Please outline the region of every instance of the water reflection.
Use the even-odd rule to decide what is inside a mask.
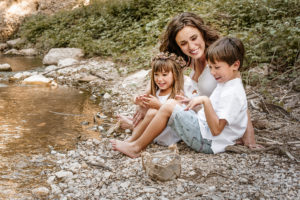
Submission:
[[[30,70],[37,67],[43,66],[42,62],[42,58],[38,57],[34,57],[16,56],[12,56],[0,54],[0,64],[9,63],[13,71],[23,71]]]
[[[92,119],[93,113],[100,109],[98,106],[90,102],[87,95],[78,92],[80,91],[63,88],[59,88],[55,90],[46,87],[36,86],[14,86],[4,87],[0,86],[0,155],[1,159],[0,164],[0,199],[10,196],[13,199],[31,195],[31,189],[37,187],[45,181],[40,172],[52,166],[51,162],[44,159],[43,154],[49,152],[49,145],[58,150],[70,149],[74,147],[78,136],[84,133],[80,124],[81,121],[87,121]]]

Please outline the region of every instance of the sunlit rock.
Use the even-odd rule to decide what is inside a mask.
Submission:
[[[19,50],[15,49],[11,49],[6,51],[3,53],[6,55],[20,55],[20,54]]]
[[[0,51],[2,51],[8,47],[9,46],[5,43],[0,43]]]
[[[84,56],[83,50],[78,48],[52,48],[45,56],[43,60],[43,64],[48,65],[55,64],[55,65],[57,64],[59,60],[63,59],[68,58],[78,59]]]
[[[23,49],[19,50],[19,54],[25,56],[36,56],[38,54],[37,50],[32,48],[27,48],[29,49]]]
[[[45,187],[40,187],[32,190],[32,194],[34,197],[39,199],[47,197],[49,193],[49,189]]]
[[[3,64],[0,64],[0,71],[12,71],[12,70],[11,66],[7,63]]]
[[[34,75],[35,74],[30,72],[24,71],[26,72],[21,72],[17,73],[12,77],[10,77],[10,80],[13,81],[21,79],[24,79],[30,76]]]
[[[122,86],[125,88],[129,86],[138,86],[144,81],[150,70],[142,70],[138,72],[133,74],[134,75],[129,76],[123,81]]]
[[[23,80],[23,83],[26,84],[33,84],[44,85],[48,85],[50,86],[52,81],[53,80],[45,77],[45,76],[38,74],[40,75],[34,75],[27,78]]]
[[[79,61],[73,58],[66,58],[62,59],[58,61],[58,67],[62,67],[69,66],[79,63],[77,62]]]
[[[6,42],[7,44],[10,48],[14,48],[19,44],[23,42],[24,41],[20,38],[16,38],[18,39],[10,40]]]

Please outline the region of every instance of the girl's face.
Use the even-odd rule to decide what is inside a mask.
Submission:
[[[205,43],[201,33],[197,28],[190,26],[186,26],[178,32],[175,39],[177,44],[181,49],[184,54],[194,59],[199,59],[206,55],[204,55],[205,47]]]
[[[166,94],[172,91],[172,88],[174,80],[172,71],[166,72],[164,71],[160,72],[156,71],[158,72],[154,72],[154,81],[157,86],[158,86],[161,91],[162,92],[166,92]]]

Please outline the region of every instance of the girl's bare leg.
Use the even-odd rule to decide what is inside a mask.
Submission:
[[[111,141],[113,149],[123,153],[128,156],[132,158],[135,158],[140,156],[140,152],[150,144],[154,138],[156,138],[163,130],[166,126],[169,119],[177,103],[178,102],[172,99],[173,100],[168,100],[159,110],[148,126],[142,134],[138,139],[132,142],[121,141],[117,140],[113,140]]]
[[[133,130],[132,136],[125,140],[127,142],[132,142],[136,140],[140,137],[151,121],[155,116],[158,111],[159,110],[153,109],[148,109],[148,110],[145,117],[144,118]]]

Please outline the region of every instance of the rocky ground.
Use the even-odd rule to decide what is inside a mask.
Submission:
[[[299,163],[300,157],[299,150],[300,146],[299,123],[299,95],[297,79],[289,85],[268,88],[268,92],[275,98],[282,100],[283,106],[268,104],[256,87],[246,87],[250,111],[255,128],[257,141],[266,147],[263,151],[251,151],[247,148],[242,146],[236,146],[223,153],[215,155],[208,155],[194,152],[182,143],[178,144],[179,153],[181,160],[181,174],[179,178],[164,182],[153,180],[148,176],[142,166],[142,158],[131,159],[117,152],[111,150],[109,139],[114,138],[123,139],[129,135],[131,131],[121,129],[109,130],[117,121],[113,116],[121,113],[129,115],[133,114],[135,108],[131,101],[133,95],[141,92],[147,83],[147,71],[143,70],[128,76],[125,68],[116,69],[116,65],[109,61],[94,58],[89,60],[73,61],[68,60],[60,61],[57,65],[53,65],[30,72],[25,72],[12,74],[8,77],[1,77],[13,81],[21,81],[30,76],[40,74],[49,79],[52,85],[65,85],[91,91],[91,99],[100,102],[101,114],[95,115],[92,127],[87,128],[83,125],[84,130],[96,132],[96,137],[90,138],[80,138],[76,149],[65,152],[58,152],[54,149],[50,150],[49,154],[33,158],[33,162],[43,162],[43,160],[50,160],[56,164],[52,170],[43,171],[42,174],[47,177],[47,183],[43,186],[32,189],[32,195],[37,199],[187,199],[299,199],[300,193],[300,170]],[[145,151],[152,153],[167,149],[152,143]]]

